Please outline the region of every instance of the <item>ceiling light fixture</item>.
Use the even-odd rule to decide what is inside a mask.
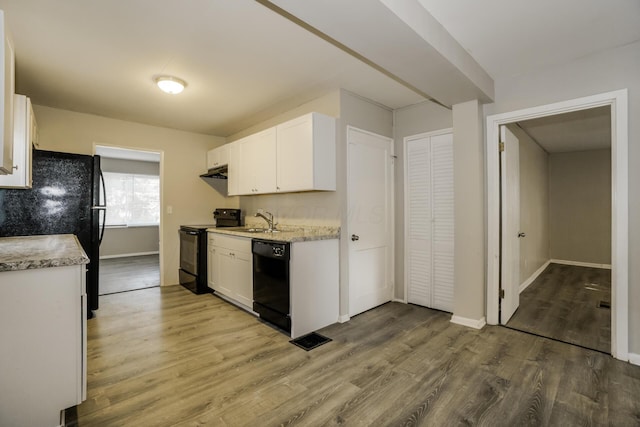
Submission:
[[[155,81],[159,88],[166,93],[175,95],[181,93],[187,85],[185,81],[181,79],[175,77],[169,76],[160,76],[155,78]]]

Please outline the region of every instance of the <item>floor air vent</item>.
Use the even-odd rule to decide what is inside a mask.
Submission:
[[[307,351],[317,347],[331,341],[331,339],[314,332],[303,336],[290,341],[293,344]]]

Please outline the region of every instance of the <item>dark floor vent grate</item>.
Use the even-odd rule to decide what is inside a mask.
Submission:
[[[314,332],[303,336],[290,341],[293,344],[307,351],[311,350],[324,344],[331,341],[331,339]]]

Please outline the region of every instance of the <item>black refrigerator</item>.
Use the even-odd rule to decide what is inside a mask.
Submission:
[[[0,237],[36,235],[75,234],[90,260],[86,273],[87,309],[88,317],[93,317],[93,310],[98,310],[99,278],[99,248],[104,230],[104,218],[106,207],[102,200],[100,187],[105,185],[101,172],[99,156],[54,152],[34,149],[32,164],[32,189],[0,189]]]

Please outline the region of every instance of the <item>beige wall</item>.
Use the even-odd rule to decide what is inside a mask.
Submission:
[[[454,316],[480,323],[485,320],[486,271],[485,190],[484,178],[485,172],[483,125],[481,108],[477,100],[454,105],[453,110],[454,179],[455,228],[454,273]]]
[[[146,226],[144,227],[126,227],[106,228],[102,242],[100,246],[100,258],[137,255],[135,254],[155,253],[159,252],[159,226]]]
[[[181,224],[208,223],[212,222],[212,210],[226,201],[197,175],[206,170],[206,151],[224,143],[224,138],[179,131],[46,107],[35,105],[34,109],[39,128],[41,149],[84,154],[93,154],[95,143],[129,148],[158,151],[162,153],[161,202],[162,206],[161,219],[162,232],[160,236],[163,285],[178,284],[179,247],[178,229]],[[172,209],[171,215],[166,211],[170,205]]]
[[[563,64],[533,71],[531,73],[496,80],[496,102],[485,107],[485,114],[494,114],[506,112],[627,88],[628,92],[629,141],[628,150],[629,189],[628,193],[629,203],[629,299],[629,351],[640,355],[640,263],[634,261],[640,258],[640,119],[640,72],[640,41],[619,48],[603,51]]]
[[[611,264],[611,150],[607,149],[564,153],[552,153],[549,157],[549,200],[550,256],[553,259],[603,264]]]
[[[404,138],[418,134],[450,128],[453,124],[451,111],[434,103],[427,101],[394,111],[394,138],[395,154],[398,160],[395,164],[395,233],[396,237],[395,254],[395,292],[394,297],[399,300],[405,300],[404,265],[404,237],[405,233],[404,226],[404,166],[405,162],[404,145]]]
[[[525,238],[520,239],[520,284],[526,280],[549,260],[549,200],[548,195],[549,191],[548,176],[548,154],[542,148],[517,126],[513,125],[507,125],[519,141],[520,200],[520,230],[526,234]]]

